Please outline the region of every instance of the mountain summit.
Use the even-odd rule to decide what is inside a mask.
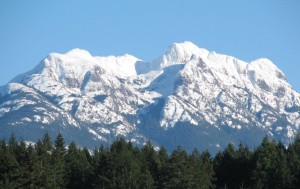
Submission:
[[[101,57],[93,56],[85,50],[75,49],[70,51],[65,54],[51,53],[32,70],[16,77],[6,85],[0,88],[0,137],[8,138],[12,132],[21,139],[33,141],[39,138],[47,131],[54,136],[61,131],[68,142],[74,140],[81,145],[92,147],[101,143],[110,143],[117,137],[123,137],[137,144],[141,145],[150,139],[156,146],[163,145],[172,150],[175,146],[180,145],[190,150],[194,148],[209,148],[215,152],[230,142],[236,144],[242,142],[252,147],[257,145],[262,137],[267,135],[286,144],[292,141],[299,129],[300,121],[300,96],[287,81],[284,73],[269,60],[264,58],[249,62],[245,62],[236,58],[199,48],[190,42],[172,44],[165,53],[152,62],[143,61],[131,55]]]

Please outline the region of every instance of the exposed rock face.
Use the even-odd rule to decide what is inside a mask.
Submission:
[[[18,76],[0,89],[0,137],[8,138],[11,132],[15,132],[21,139],[34,141],[39,138],[47,131],[54,135],[61,131],[64,135],[67,141],[75,140],[79,144],[91,147],[100,143],[109,143],[117,137],[121,136],[138,144],[142,144],[149,139],[157,145],[163,145],[170,149],[179,144],[190,150],[195,147],[216,150],[231,142],[236,144],[242,142],[247,144],[251,147],[257,145],[263,135],[267,135],[288,144],[299,130],[300,118],[300,95],[292,89],[285,76],[272,62],[266,59],[261,59],[248,63],[229,56],[219,54],[202,49],[189,42],[173,44],[162,56],[150,63],[142,61],[130,55],[126,55],[118,57],[93,57],[87,51],[75,49],[65,54],[52,53],[31,71]]]

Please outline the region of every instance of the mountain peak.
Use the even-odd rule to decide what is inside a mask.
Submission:
[[[268,81],[268,83],[276,83],[278,79],[286,79],[285,76],[279,68],[268,59],[266,58],[261,58],[254,61],[250,62],[247,66],[248,71],[252,71],[253,72],[256,79],[262,79]]]
[[[170,66],[178,64],[183,64],[189,61],[195,57],[205,57],[207,56],[209,52],[205,49],[200,48],[191,42],[187,41],[180,43],[174,43],[171,45],[169,47],[163,55],[155,61],[157,67],[161,69]]]
[[[179,58],[180,57],[189,57],[189,56],[194,54],[195,55],[203,55],[207,56],[208,51],[206,49],[202,49],[197,46],[191,42],[189,41],[185,41],[181,43],[174,43],[171,45],[170,45],[165,54],[166,55],[172,55]]]
[[[69,51],[64,55],[66,55],[74,57],[83,58],[91,58],[92,56],[88,51],[78,48],[74,48],[76,49],[73,49]]]
[[[175,43],[171,44],[169,47],[169,49],[181,49],[179,48],[189,50],[191,51],[195,49],[199,49],[200,48],[193,43],[189,41],[183,41],[185,42]]]
[[[271,69],[275,70],[274,69],[278,70],[277,66],[270,60],[266,58],[261,58],[257,59],[251,62],[250,63],[254,64],[261,68],[261,69],[265,68],[266,69]]]

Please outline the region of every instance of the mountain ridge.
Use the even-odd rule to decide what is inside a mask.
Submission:
[[[254,146],[257,138],[267,135],[288,144],[299,130],[300,120],[300,95],[291,87],[282,71],[268,59],[264,58],[246,62],[233,57],[202,49],[190,42],[171,44],[164,54],[152,62],[147,62],[130,55],[101,57],[93,56],[87,51],[80,49],[73,49],[65,54],[51,53],[32,70],[16,77],[0,89],[0,126],[4,131],[1,137],[7,137],[9,131],[15,131],[27,140],[31,138],[21,133],[28,127],[42,131],[48,129],[54,132],[63,131],[73,139],[72,135],[79,136],[79,141],[86,143],[110,143],[115,137],[122,136],[138,144],[142,144],[149,139],[157,145],[164,145],[171,148],[175,144],[192,147],[214,146],[215,150],[230,142],[235,143],[242,142]],[[15,119],[11,118],[17,113],[25,116]],[[253,132],[259,133],[254,137]],[[174,137],[176,141],[172,145]],[[14,95],[20,97],[15,99]]]

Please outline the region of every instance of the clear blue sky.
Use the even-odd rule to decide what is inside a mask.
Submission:
[[[190,41],[201,47],[221,53],[231,55],[243,60],[248,61],[263,57],[269,58],[285,73],[289,81],[296,90],[300,92],[300,63],[299,59],[300,53],[300,0],[294,0],[228,0],[224,1],[216,0],[181,1],[177,0],[126,1],[122,0],[117,1],[69,0],[30,0],[26,1],[16,0],[0,0],[0,85],[4,85],[16,75],[27,71],[34,67],[38,62],[51,52],[64,53],[74,48],[80,48],[88,50],[94,55],[104,56],[109,55],[120,55],[128,53],[146,61],[150,61],[161,55],[170,44],[175,42]]]

